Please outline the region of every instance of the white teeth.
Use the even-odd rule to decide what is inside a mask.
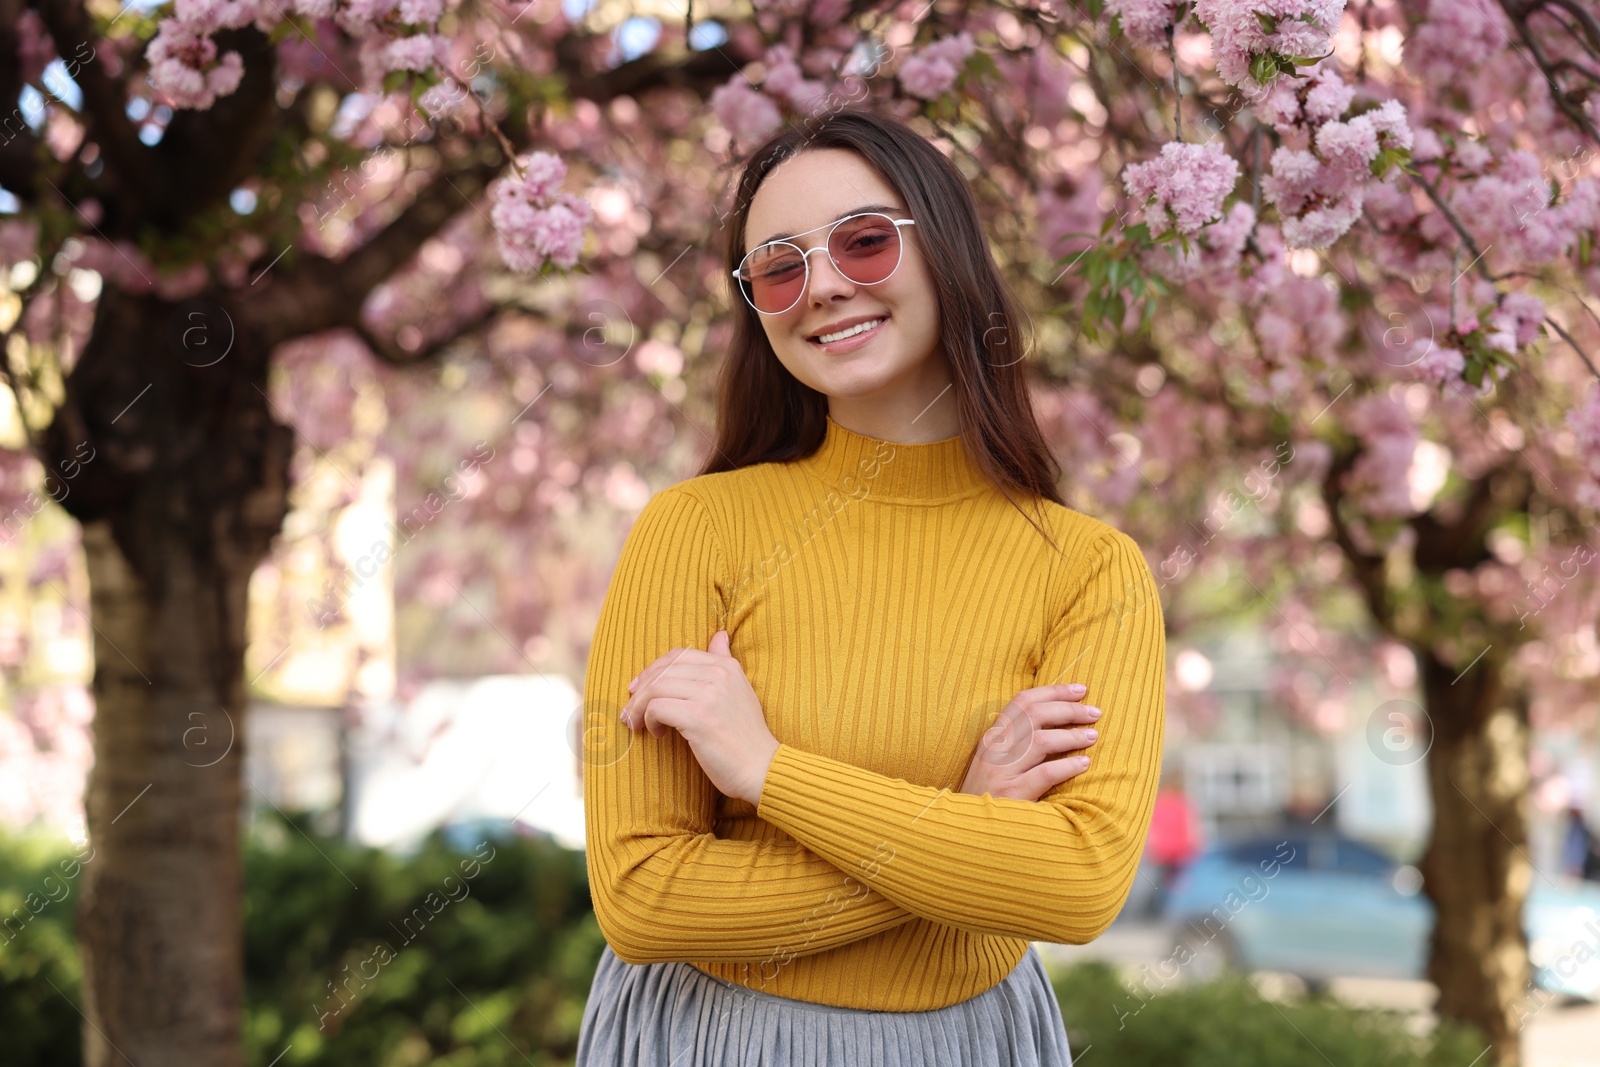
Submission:
[[[860,324],[856,326],[836,333],[821,335],[818,340],[822,343],[832,343],[870,330],[882,323],[885,320],[881,318]]]

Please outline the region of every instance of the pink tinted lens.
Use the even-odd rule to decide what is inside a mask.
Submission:
[[[886,216],[868,215],[844,221],[833,230],[828,249],[841,273],[856,284],[875,284],[886,280],[897,267],[900,256],[899,228]],[[794,246],[775,242],[752,252],[743,265],[740,276],[755,307],[763,312],[775,314],[791,308],[799,298],[807,277],[806,261]]]

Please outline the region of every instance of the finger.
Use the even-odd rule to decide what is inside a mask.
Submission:
[[[1062,683],[1030,688],[1020,691],[1014,699],[1030,704],[1035,704],[1042,701],[1061,700],[1076,700],[1084,698],[1087,694],[1087,687],[1081,683]]]
[[[1088,727],[1042,730],[1037,737],[1038,750],[1048,754],[1075,752],[1088,747],[1098,740],[1098,731]]]
[[[1090,758],[1086,756],[1068,756],[1058,759],[1045,760],[1025,774],[1019,777],[1018,782],[1034,797],[1041,798],[1053,787],[1085,772],[1090,764]]]
[[[677,669],[643,685],[630,697],[629,706],[636,710],[645,702],[654,699],[673,699],[685,701],[702,700],[716,691],[721,679],[714,671],[702,669],[692,670]]]
[[[667,698],[657,698],[651,700],[646,707],[643,716],[643,723],[653,737],[664,737],[667,730],[680,728],[685,722],[684,712],[689,706],[689,702],[683,700]]]
[[[660,696],[668,696],[685,699],[704,692],[706,688],[716,685],[723,676],[715,665],[698,665],[686,666],[680,663],[670,669],[643,676],[641,681],[633,690],[623,709],[624,714],[636,713],[642,702]]]
[[[701,650],[680,648],[670,650],[648,665],[637,677],[637,683],[632,690],[636,692],[652,679],[696,665],[703,666],[716,663],[722,658]]]
[[[1071,726],[1087,726],[1097,724],[1102,714],[1102,709],[1092,705],[1069,701],[1050,701],[1032,705],[1033,720],[1040,728],[1053,728]]]

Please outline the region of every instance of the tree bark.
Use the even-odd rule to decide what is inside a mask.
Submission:
[[[244,751],[246,605],[248,581],[286,515],[293,432],[271,419],[265,394],[266,354],[247,337],[233,337],[221,305],[188,302],[180,306],[105,290],[88,345],[66,384],[66,399],[45,435],[46,462],[69,489],[61,503],[83,523],[95,644],[95,758],[85,802],[90,846],[78,920],[84,971],[84,1062],[92,1067],[127,1063],[243,1067],[241,779]]]
[[[1427,764],[1434,823],[1429,845],[1420,864],[1425,890],[1437,910],[1427,975],[1439,989],[1437,1012],[1478,1026],[1494,1050],[1492,1062],[1507,1067],[1520,1064],[1519,1018],[1530,971],[1523,917],[1528,888],[1535,873],[1528,857],[1529,720],[1526,694],[1503,687],[1503,664],[1493,647],[1465,671],[1426,652],[1421,655],[1424,692],[1433,733]]]
[[[1434,821],[1419,869],[1436,915],[1426,972],[1439,991],[1437,1013],[1479,1027],[1495,1055],[1484,1063],[1510,1067],[1520,1064],[1520,1019],[1530,971],[1523,917],[1528,888],[1535,873],[1528,855],[1529,709],[1525,687],[1508,683],[1507,666],[1525,637],[1515,628],[1491,624],[1466,600],[1442,607],[1419,592],[1427,585],[1437,589],[1451,568],[1469,571],[1492,557],[1486,536],[1504,515],[1527,511],[1534,489],[1530,475],[1509,465],[1484,472],[1469,486],[1447,518],[1432,511],[1412,517],[1414,580],[1391,584],[1387,556],[1364,551],[1356,542],[1341,509],[1343,480],[1359,454],[1350,450],[1336,455],[1323,479],[1322,494],[1337,542],[1376,625],[1416,651],[1430,740],[1425,756]],[[1445,645],[1456,646],[1470,633],[1481,636],[1485,651],[1463,662],[1458,651],[1443,655]]]

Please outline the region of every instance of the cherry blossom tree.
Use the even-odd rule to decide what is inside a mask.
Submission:
[[[0,0],[0,89],[19,104],[0,147],[0,181],[16,209],[0,226],[7,377],[44,471],[82,467],[64,507],[82,523],[96,633],[95,755],[86,811],[98,858],[86,868],[84,1033],[89,1062],[243,1063],[238,935],[238,753],[199,769],[182,741],[197,716],[243,717],[246,586],[278,538],[297,475],[295,441],[325,453],[359,436],[362,391],[374,382],[398,401],[451,380],[500,399],[483,484],[448,521],[514,531],[509,549],[465,563],[439,545],[396,556],[400,597],[491,622],[513,667],[573,599],[598,597],[599,580],[530,590],[519,569],[582,507],[620,533],[653,484],[683,476],[706,446],[715,351],[729,336],[720,242],[742,153],[785,124],[865,101],[919,123],[973,180],[1001,263],[1036,315],[1031,337],[986,339],[998,359],[1032,359],[1040,417],[1070,471],[1073,505],[1122,526],[1149,548],[1174,629],[1217,607],[1258,612],[1296,665],[1278,689],[1292,709],[1326,708],[1377,646],[1397,686],[1408,654],[1426,701],[1407,722],[1428,765],[1436,822],[1422,870],[1440,917],[1429,964],[1442,1012],[1482,1027],[1500,1064],[1515,1064],[1528,964],[1520,919],[1527,888],[1527,732],[1543,718],[1592,714],[1596,661],[1590,530],[1600,498],[1600,391],[1594,386],[1596,177],[1600,26],[1582,0],[1235,0],[988,3],[767,0],[684,10],[680,22],[627,13],[570,17],[552,0],[179,0],[152,10],[83,0]],[[392,447],[404,486],[425,486],[477,436],[434,428],[421,452]]]

